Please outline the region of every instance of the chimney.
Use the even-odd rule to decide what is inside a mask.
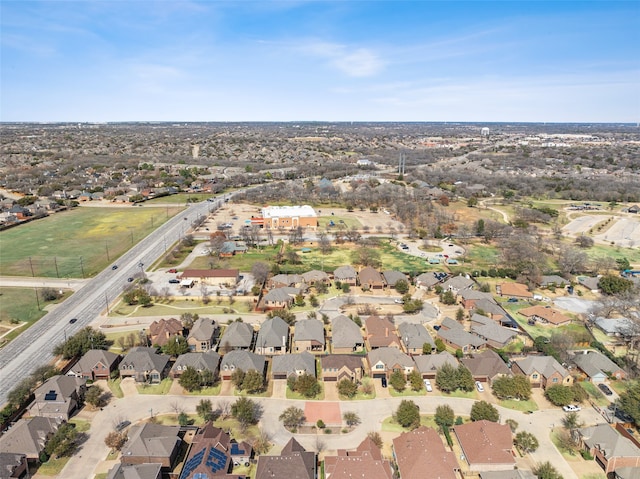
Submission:
[[[286,335],[283,335],[282,338],[282,347],[285,348],[286,348],[287,343],[286,339]]]
[[[387,326],[385,329],[385,337],[388,337],[389,335],[389,330]]]

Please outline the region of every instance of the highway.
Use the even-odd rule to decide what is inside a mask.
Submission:
[[[5,403],[9,392],[24,378],[40,366],[49,363],[53,358],[53,350],[55,346],[88,325],[120,295],[127,284],[127,279],[153,263],[186,234],[193,222],[201,216],[205,216],[219,208],[231,194],[215,196],[209,201],[192,204],[185,210],[169,220],[134,246],[106,269],[85,283],[69,298],[0,350],[0,405]],[[73,325],[69,323],[70,318],[79,318]],[[114,264],[118,265],[117,269],[111,269]]]

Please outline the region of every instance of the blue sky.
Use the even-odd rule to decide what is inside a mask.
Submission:
[[[1,77],[0,121],[542,121],[553,122],[640,122],[640,1],[427,1],[261,1],[57,1],[0,0]]]

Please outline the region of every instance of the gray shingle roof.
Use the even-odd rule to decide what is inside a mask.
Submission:
[[[133,365],[133,370],[140,372],[155,370],[160,371],[164,370],[169,360],[169,356],[164,354],[157,354],[155,348],[145,347],[136,347],[131,349],[122,361],[119,366],[120,369],[128,369],[129,365]]]
[[[399,271],[395,270],[387,270],[382,273],[387,284],[393,287],[399,281],[403,280],[408,282],[407,276],[403,273]]]
[[[619,366],[601,353],[596,351],[590,351],[585,354],[576,354],[574,357],[574,361],[582,371],[584,371],[589,377],[593,377],[601,373],[614,372],[621,369]]]
[[[292,301],[295,296],[300,293],[300,289],[291,287],[282,287],[278,288],[275,288],[271,290],[264,296],[264,300],[270,302],[285,302]]]
[[[415,363],[411,357],[396,348],[382,347],[369,352],[367,356],[371,367],[372,366],[380,361],[385,364],[386,367],[396,364],[402,365],[404,367],[410,368],[415,367]]]
[[[400,338],[407,348],[412,349],[421,349],[425,343],[429,343],[433,347],[435,347],[435,342],[423,325],[417,324],[404,323],[399,325],[398,330]]]
[[[414,356],[414,361],[419,372],[424,373],[436,371],[446,364],[448,364],[456,368],[458,367],[458,361],[452,354],[446,351],[440,352],[442,353]]]
[[[19,453],[25,454],[30,458],[37,458],[39,453],[43,450],[48,438],[56,432],[60,424],[60,420],[46,417],[37,416],[18,420],[12,428],[0,437],[0,451],[4,452]]]
[[[590,448],[598,447],[603,452],[605,457],[609,460],[614,457],[640,457],[640,449],[628,439],[624,437],[608,424],[600,424],[595,426],[583,428],[579,430],[585,444]]]
[[[273,375],[286,373],[288,375],[286,376],[299,375],[303,373],[316,377],[315,356],[310,353],[303,351],[302,353],[294,354],[287,354],[276,356],[273,358],[271,370]]]
[[[525,374],[529,375],[536,371],[540,372],[546,379],[556,372],[560,373],[564,377],[569,375],[568,371],[556,360],[550,356],[528,356],[525,358],[516,362],[520,368]]]
[[[158,463],[150,464],[133,464],[131,465],[119,463],[114,466],[108,473],[106,479],[156,479],[161,477],[161,470],[162,464]]]
[[[170,371],[180,371],[185,369],[189,366],[199,371],[202,371],[207,369],[215,373],[218,371],[218,367],[220,360],[220,356],[217,352],[211,351],[205,352],[191,352],[180,355],[172,367]]]
[[[96,364],[101,363],[108,367],[109,367],[118,359],[119,355],[108,351],[92,349],[88,351],[82,357],[70,370],[76,373],[90,372]]]
[[[462,326],[457,323],[456,321],[446,317],[443,321],[443,326],[447,319],[457,325],[445,330],[442,327],[438,332],[438,336],[451,343],[460,346],[471,345],[475,347],[480,347],[486,344],[486,341],[477,336],[465,331]]]
[[[343,315],[339,315],[332,319],[332,343],[334,348],[352,348],[357,344],[364,344],[364,339],[360,327],[349,318]]]
[[[324,331],[324,326],[322,321],[315,319],[306,319],[295,322],[294,341],[300,341],[311,340],[316,341],[324,345],[325,344]]]
[[[492,319],[478,314],[474,314],[471,319],[472,322],[471,327],[471,332],[486,340],[494,341],[498,343],[505,344],[518,334],[511,329],[503,327],[497,324]]]
[[[240,369],[244,371],[255,370],[262,374],[264,372],[265,360],[264,356],[253,353],[253,352],[241,350],[236,350],[228,352],[224,355],[221,361],[220,368],[221,370],[226,371]]]
[[[193,325],[190,332],[188,337],[200,341],[206,341],[210,340],[214,337],[217,330],[218,330],[218,326],[215,320],[203,318],[199,318]]]
[[[132,456],[145,457],[167,458],[171,456],[172,451],[182,442],[178,435],[180,428],[179,426],[168,426],[150,423],[139,424],[132,426],[128,433],[128,440],[122,450],[122,457]]]
[[[283,319],[276,315],[275,317],[268,319],[262,324],[258,333],[256,344],[262,347],[281,347],[287,344],[287,340],[289,335],[289,326]]]
[[[357,273],[353,267],[349,265],[344,265],[346,266],[341,266],[337,268],[334,272],[334,277],[336,280],[353,279],[357,278]]]
[[[227,326],[221,338],[220,343],[220,347],[227,345],[231,348],[250,348],[253,339],[254,331],[252,324],[235,321]]]

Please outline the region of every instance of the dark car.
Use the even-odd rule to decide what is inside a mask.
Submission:
[[[177,279],[170,279],[169,282],[171,284],[178,284],[181,282]]]
[[[605,384],[601,384],[603,383],[599,384],[598,383],[598,387],[605,395],[610,396],[613,394],[613,393],[609,387]]]
[[[518,299],[513,297],[512,297],[508,299],[509,304],[510,303],[514,303],[518,302]]]
[[[112,270],[116,270],[118,267],[118,265],[113,265],[112,268]]]
[[[119,423],[115,426],[115,430],[117,431],[121,431],[131,424],[131,422],[127,420],[126,420]]]
[[[126,280],[129,282],[133,282],[134,278],[132,277],[130,277]]]
[[[69,321],[70,324],[75,324],[73,323],[77,322],[78,318],[71,318]]]
[[[381,380],[381,384],[383,388],[387,388],[387,379],[386,377],[382,377]]]

